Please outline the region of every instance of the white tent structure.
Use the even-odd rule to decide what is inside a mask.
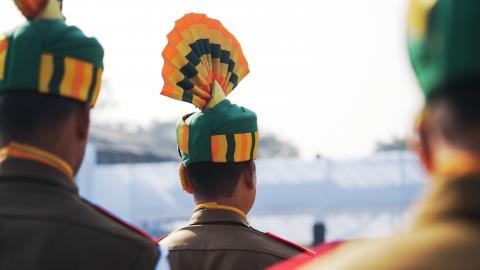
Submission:
[[[418,195],[425,183],[425,176],[415,156],[407,151],[379,153],[367,158],[347,161],[290,159],[280,160],[257,160],[257,175],[258,187],[256,203],[250,215],[251,223],[261,228],[284,235],[293,240],[308,244],[312,238],[312,226],[317,221],[325,222],[328,230],[327,239],[348,238],[363,236],[382,235],[401,225],[407,208]],[[178,181],[178,172],[179,162],[152,163],[144,164],[96,165],[94,146],[89,145],[84,165],[77,179],[82,195],[88,199],[104,207],[124,219],[153,233],[160,233],[161,229],[169,230],[187,221],[193,208],[192,197],[183,192]]]

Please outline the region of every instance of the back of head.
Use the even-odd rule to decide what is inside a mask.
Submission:
[[[214,201],[218,198],[228,198],[232,196],[243,173],[247,178],[251,178],[254,171],[254,165],[253,161],[244,161],[246,162],[234,163],[224,163],[202,162],[190,164],[187,168],[189,179],[196,196],[205,201]]]
[[[66,122],[74,111],[81,109],[85,111],[86,104],[76,101],[50,95],[42,95],[37,93],[25,91],[17,91],[0,94],[0,141],[3,146],[13,141],[32,144],[33,141],[51,141],[53,145],[58,140],[61,135]]]
[[[432,129],[436,130],[447,141],[454,147],[465,150],[480,153],[480,80],[463,80],[455,82],[448,83],[440,89],[433,93],[429,98],[427,103],[427,107],[432,125]]]

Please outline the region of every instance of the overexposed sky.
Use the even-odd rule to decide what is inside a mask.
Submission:
[[[195,109],[191,106],[159,95],[163,84],[161,73],[163,62],[161,53],[166,44],[166,35],[173,27],[174,21],[189,12],[201,12],[219,20],[239,39],[252,71],[228,98],[233,102],[257,111],[261,132],[274,132],[300,147],[304,157],[312,157],[316,153],[335,158],[348,158],[364,156],[372,152],[376,142],[410,134],[414,116],[422,104],[422,98],[409,65],[405,44],[405,16],[408,0],[314,0],[277,1],[185,0],[160,1],[150,0],[64,0],[64,12],[68,23],[76,25],[88,35],[96,36],[104,46],[106,53],[104,78],[107,82],[100,96],[103,104],[93,115],[95,122],[125,122],[146,125],[153,120],[176,120]],[[0,4],[0,33],[10,29],[24,20],[11,0],[2,0]]]

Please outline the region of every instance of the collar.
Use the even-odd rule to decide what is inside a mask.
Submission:
[[[480,222],[480,173],[473,173],[453,179],[444,180],[436,179],[433,184],[431,192],[421,205],[419,206],[418,215],[413,228],[422,227],[436,222],[448,220],[466,220]]]
[[[0,149],[0,163],[2,163],[9,158],[13,158],[31,160],[47,165],[57,170],[62,173],[72,181],[73,181],[74,172],[72,168],[69,163],[54,154],[36,147],[25,144],[21,144],[16,142],[10,142],[7,146]]]
[[[5,182],[15,182],[24,181],[27,177],[27,181],[37,183],[35,184],[49,185],[59,187],[77,195],[78,193],[78,189],[75,183],[65,175],[59,171],[45,164],[33,160],[14,158],[8,158],[0,163],[0,183]]]
[[[247,222],[246,215],[240,209],[230,206],[225,205],[221,205],[214,202],[209,203],[201,204],[196,207],[193,214],[191,219],[189,225],[196,225],[214,223],[235,223],[249,227],[248,220]]]

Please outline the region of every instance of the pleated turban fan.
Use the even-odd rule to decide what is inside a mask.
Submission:
[[[104,52],[102,47],[96,39],[87,37],[76,27],[66,25],[61,12],[62,2],[57,0],[15,0],[15,3],[24,16],[29,20],[12,31],[0,37],[0,92],[24,91],[37,92],[42,94],[59,96],[95,105],[100,90],[103,67],[103,60]]]
[[[412,0],[408,20],[408,45],[411,61],[424,94],[427,98],[447,84],[456,82],[460,80],[478,80],[480,73],[480,1],[476,0]]]
[[[162,74],[165,82],[162,94],[173,99],[190,103],[198,107],[200,111],[183,117],[177,124],[177,141],[179,150],[184,166],[197,162],[214,162],[218,163],[241,162],[255,159],[258,140],[257,116],[254,112],[243,107],[233,104],[226,98],[239,83],[249,72],[248,64],[244,56],[239,42],[218,20],[212,19],[203,14],[190,13],[176,21],[174,29],[167,35],[168,43],[163,52],[165,62]]]

